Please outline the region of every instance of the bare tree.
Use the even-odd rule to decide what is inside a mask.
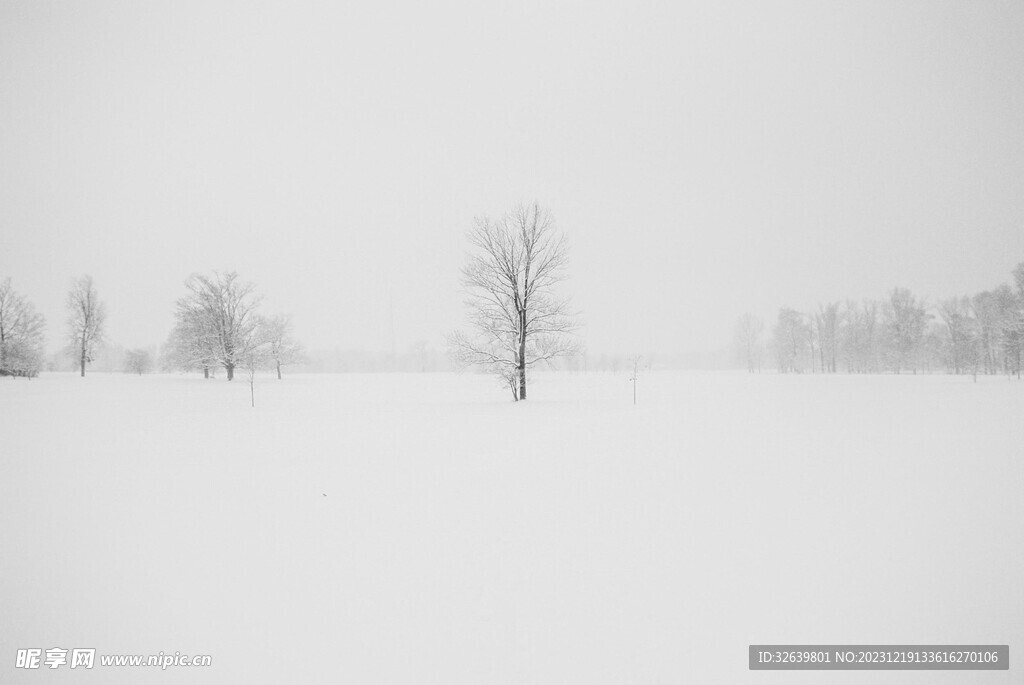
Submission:
[[[760,337],[764,325],[762,320],[749,313],[745,313],[737,321],[735,332],[735,339],[737,350],[745,361],[749,374],[760,370]]]
[[[1020,295],[1010,285],[1002,284],[993,291],[993,302],[996,312],[998,331],[999,351],[1002,361],[1003,372],[1009,375],[1015,374],[1020,378],[1022,355],[1024,348],[1024,304]]]
[[[449,347],[454,359],[461,364],[482,366],[499,376],[509,387],[515,400],[525,400],[527,396],[527,370],[536,365],[576,351],[577,345],[571,334],[576,328],[566,300],[554,295],[555,286],[565,278],[564,271],[567,261],[567,244],[548,212],[535,204],[518,207],[497,221],[484,218],[478,219],[468,238],[475,251],[463,269],[463,280],[468,296],[469,319],[475,335],[454,332],[448,337]]]
[[[946,327],[946,359],[948,367],[956,374],[964,373],[975,368],[980,355],[978,329],[977,323],[972,316],[971,301],[968,297],[958,298],[954,297],[942,302],[938,307],[939,314]]]
[[[282,379],[282,366],[304,362],[305,357],[302,347],[292,336],[291,317],[281,315],[261,320],[260,325],[262,339],[266,342],[269,362],[275,367],[278,379]]]
[[[11,279],[7,278],[0,285],[0,376],[18,376],[33,377],[37,375],[42,365],[45,321],[42,315],[37,313],[33,305],[12,289]]]
[[[984,291],[975,295],[972,299],[972,308],[974,317],[978,324],[981,353],[980,365],[983,369],[985,374],[996,374],[1000,365],[1000,352],[1002,348],[1003,320],[1003,313],[1000,306],[1000,299],[995,291]]]
[[[104,304],[100,301],[91,277],[87,275],[74,281],[67,298],[68,322],[68,331],[71,347],[79,361],[80,375],[84,378],[86,364],[92,361],[97,348],[102,343],[106,313]]]
[[[823,373],[836,373],[839,342],[839,326],[840,318],[838,301],[824,305],[819,305],[819,310],[813,317],[816,329],[818,341],[818,352],[820,359],[820,367]]]
[[[804,364],[811,351],[811,329],[804,316],[799,312],[790,308],[782,308],[779,312],[774,332],[774,345],[777,359],[778,369],[781,373],[802,373],[805,368]]]
[[[1015,302],[1009,317],[1007,325],[1011,338],[1014,342],[1011,348],[1011,354],[1015,355],[1016,376],[1020,381],[1024,364],[1024,262],[1018,264],[1012,272],[1015,286]]]
[[[862,304],[852,301],[847,301],[843,317],[843,325],[840,332],[841,347],[847,362],[847,370],[851,373],[872,373],[878,371],[879,303],[873,300],[865,300]]]
[[[141,348],[125,351],[124,358],[124,369],[126,373],[135,373],[139,375],[150,372],[153,365],[153,358],[149,351]]]
[[[923,303],[915,298],[906,288],[893,288],[884,308],[885,319],[889,336],[890,353],[894,372],[898,374],[911,363],[913,371],[917,371],[917,354],[925,333],[927,322],[930,317]]]
[[[421,373],[426,371],[428,352],[428,344],[426,340],[419,339],[409,347],[409,355],[414,365],[415,370]]]
[[[235,369],[249,352],[247,346],[254,340],[259,321],[256,311],[261,299],[255,294],[255,284],[240,282],[235,271],[225,274],[215,273],[212,277],[193,275],[185,282],[189,294],[177,302],[176,325],[172,337],[183,364],[204,369],[207,375],[211,367],[216,365],[225,367],[228,381],[233,380]]]

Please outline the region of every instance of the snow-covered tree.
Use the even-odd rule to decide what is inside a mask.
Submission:
[[[799,312],[790,308],[782,308],[779,312],[774,331],[774,338],[773,343],[776,355],[778,370],[783,373],[795,372],[800,374],[806,367],[806,363],[810,357],[810,344],[811,330],[804,316]]]
[[[1010,343],[1007,347],[1007,353],[1012,356],[1012,362],[1017,378],[1021,378],[1024,362],[1024,261],[1016,266],[1013,272],[1014,283],[1013,300],[1005,326]]]
[[[574,352],[578,348],[571,334],[576,328],[566,300],[555,295],[556,285],[564,279],[567,260],[567,243],[548,212],[535,204],[528,206],[520,206],[496,221],[485,218],[478,219],[468,238],[475,250],[461,273],[468,297],[469,319],[475,334],[453,333],[447,338],[453,360],[464,365],[479,365],[498,375],[509,387],[515,400],[525,400],[527,396],[527,370],[534,366]]]
[[[287,316],[279,315],[261,320],[260,324],[261,332],[261,337],[266,343],[269,361],[276,370],[278,380],[282,378],[281,370],[283,366],[300,363],[306,359],[302,346],[293,338],[291,318]]]
[[[874,301],[867,300],[860,304],[854,301],[848,301],[844,309],[839,337],[843,356],[846,361],[848,373],[871,373],[878,370],[878,359],[879,303]]]
[[[838,302],[820,305],[813,318],[814,328],[818,343],[817,350],[820,362],[820,368],[823,373],[836,373],[839,342],[840,315]]]
[[[233,380],[235,369],[246,356],[260,321],[256,311],[260,301],[253,284],[240,282],[235,271],[225,274],[215,273],[211,276],[193,275],[186,282],[187,296],[178,300],[175,315],[176,323],[168,342],[168,358],[175,361],[179,368],[202,368],[208,377],[211,367],[221,366],[226,370],[228,381]]]
[[[20,376],[33,377],[39,374],[43,361],[44,351],[44,330],[45,324],[43,316],[37,312],[32,304],[14,290],[11,285],[11,278],[6,278],[0,285],[0,376]]]
[[[980,373],[1024,376],[1024,265],[1023,261],[1012,270],[1013,281],[968,297],[950,298],[932,308],[903,288],[894,288],[885,300],[847,301],[842,309],[836,304],[819,305],[818,312],[806,316],[789,309],[781,310],[774,332],[773,344],[781,372],[805,369],[809,349],[811,369],[835,372],[837,357],[844,359],[849,373],[877,373],[887,369],[893,373],[929,371],[943,366],[953,374]]]
[[[73,281],[66,303],[68,314],[67,324],[70,347],[79,363],[80,375],[85,376],[86,364],[92,361],[97,350],[103,339],[106,314],[105,305],[100,301],[91,277],[87,275]]]
[[[896,288],[892,289],[883,309],[889,347],[890,359],[893,370],[897,375],[910,366],[916,373],[919,348],[923,340],[929,316],[923,303],[915,298],[907,288]]]
[[[208,338],[203,328],[205,320],[198,309],[193,309],[179,301],[175,311],[175,324],[161,350],[161,368],[166,371],[176,370],[183,371],[203,371],[205,378],[209,378],[217,363],[213,351],[213,346],[208,343]]]
[[[134,373],[140,375],[151,372],[153,365],[153,360],[152,356],[148,350],[141,348],[127,350],[124,354],[124,371],[127,373]]]
[[[1022,357],[1024,353],[1024,302],[1016,290],[1007,284],[1003,284],[993,291],[995,309],[999,329],[998,334],[999,354],[1001,358],[1003,372],[1009,375],[1016,375],[1020,377]]]
[[[958,298],[954,297],[943,301],[938,308],[939,315],[946,327],[945,344],[945,357],[948,368],[955,374],[967,373],[973,369],[978,353],[977,323],[972,316],[970,297]]]
[[[980,368],[986,374],[998,373],[1002,347],[1003,318],[998,297],[994,291],[984,291],[972,296],[972,308],[974,317],[977,323],[980,349]]]

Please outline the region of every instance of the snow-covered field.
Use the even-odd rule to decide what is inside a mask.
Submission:
[[[46,374],[34,381],[0,379],[0,682],[133,683],[1003,683],[1018,682],[1024,627],[1024,382],[933,376],[827,377],[665,372],[641,376],[636,408],[625,374],[538,375],[526,403],[515,404],[492,378],[470,375],[333,375],[258,379],[254,410],[245,379],[205,381],[198,377]],[[1010,672],[750,672],[746,660],[748,643],[1011,644]],[[17,648],[95,647],[98,654],[210,654],[209,668],[103,667],[29,671],[14,669]]]

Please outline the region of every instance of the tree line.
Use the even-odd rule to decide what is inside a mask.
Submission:
[[[236,272],[216,273],[209,275],[192,275],[185,283],[186,295],[175,302],[175,324],[160,354],[161,368],[166,371],[202,371],[208,379],[216,368],[224,368],[228,380],[233,380],[236,369],[243,369],[253,376],[257,370],[272,369],[282,378],[282,367],[304,361],[303,347],[293,338],[291,319],[282,315],[267,317],[258,312],[261,299],[252,283],[242,282]],[[36,377],[44,365],[45,347],[45,320],[32,303],[14,289],[9,277],[0,284],[0,376]],[[87,275],[73,280],[67,295],[64,355],[74,360],[76,368],[82,377],[104,347],[107,310],[91,277]],[[153,355],[146,349],[120,351],[125,372],[143,374],[154,367]]]
[[[944,371],[955,374],[1003,374],[1020,376],[1024,362],[1024,261],[1012,271],[1012,281],[971,296],[954,297],[931,304],[904,288],[893,288],[884,299],[824,303],[809,313],[783,306],[766,337],[764,321],[749,313],[740,317],[735,327],[735,348],[750,373],[771,361],[783,373],[904,373]],[[517,400],[526,399],[528,369],[562,357],[577,358],[581,349],[572,335],[577,325],[567,301],[554,291],[564,276],[568,246],[548,213],[536,204],[518,207],[497,220],[480,218],[468,237],[473,250],[463,271],[471,333],[455,331],[448,337],[450,358],[458,365],[475,365],[495,374]],[[281,379],[283,367],[308,360],[300,344],[294,339],[289,316],[264,316],[258,311],[262,300],[252,283],[242,281],[234,271],[209,275],[195,274],[185,281],[185,295],[174,304],[174,326],[158,357],[163,371],[201,371],[207,379],[222,369],[230,382],[239,370],[247,373],[251,384],[257,370],[273,369]],[[43,366],[45,320],[27,299],[13,289],[9,278],[0,283],[0,375],[35,377]],[[106,309],[90,276],[75,279],[67,293],[66,354],[74,358],[81,376],[104,343]],[[149,350],[122,351],[124,370],[142,374],[155,364]],[[425,371],[428,358],[425,342],[405,355],[404,365]]]
[[[0,284],[0,376],[36,377],[43,366],[45,350],[45,319],[26,298],[13,288],[9,277]],[[67,314],[66,327],[67,343],[64,353],[77,360],[83,377],[88,363],[92,362],[96,351],[103,341],[106,312],[105,304],[100,300],[90,275],[72,280],[65,304]]]
[[[812,312],[802,312],[789,307],[780,308],[768,339],[763,338],[764,322],[749,313],[740,317],[735,327],[735,348],[749,372],[759,371],[767,355],[772,358],[778,371],[784,373],[836,373],[841,366],[849,373],[910,373],[943,371],[954,374],[1006,374],[1020,378],[1024,359],[1024,265],[1023,261],[1012,271],[1012,281],[970,296],[953,297],[933,303],[915,296],[906,288],[893,288],[884,299],[824,303]]]
[[[477,366],[496,375],[517,401],[526,399],[528,370],[576,353],[581,349],[573,334],[579,326],[567,300],[557,294],[557,285],[564,279],[568,255],[567,241],[548,211],[536,203],[517,206],[497,219],[479,218],[467,237],[473,249],[461,274],[467,299],[469,331],[452,331],[448,336],[449,357],[458,366]],[[290,318],[279,316],[266,318],[258,312],[261,299],[252,283],[242,282],[234,271],[209,275],[193,274],[185,283],[186,295],[175,302],[174,325],[160,355],[163,370],[201,371],[207,379],[221,368],[230,382],[238,370],[246,371],[251,384],[258,369],[273,368],[280,379],[282,367],[305,359],[301,346],[292,338]],[[0,374],[36,376],[42,366],[44,321],[31,304],[11,289],[9,278],[0,291]],[[89,275],[74,281],[68,296],[67,353],[75,359],[82,377],[103,343],[106,310]],[[145,373],[154,363],[148,350],[132,350],[123,354],[126,371]],[[421,370],[427,366],[426,345],[411,355]]]

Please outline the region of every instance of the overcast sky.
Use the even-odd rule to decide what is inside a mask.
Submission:
[[[90,273],[108,307],[108,335],[126,347],[163,342],[171,326],[173,305],[190,273],[232,269],[260,285],[267,313],[293,313],[297,334],[310,348],[401,349],[421,339],[438,348],[463,315],[458,275],[474,215],[499,215],[518,201],[537,200],[549,208],[572,243],[568,292],[583,315],[585,344],[594,352],[703,350],[728,343],[735,318],[747,309],[769,317],[783,303],[805,309],[832,298],[879,297],[896,284],[931,298],[974,292],[1004,282],[1024,251],[1024,2],[900,2],[504,2],[426,3],[16,2],[0,1],[0,271],[46,315],[50,348],[63,344],[65,294],[72,277]]]

